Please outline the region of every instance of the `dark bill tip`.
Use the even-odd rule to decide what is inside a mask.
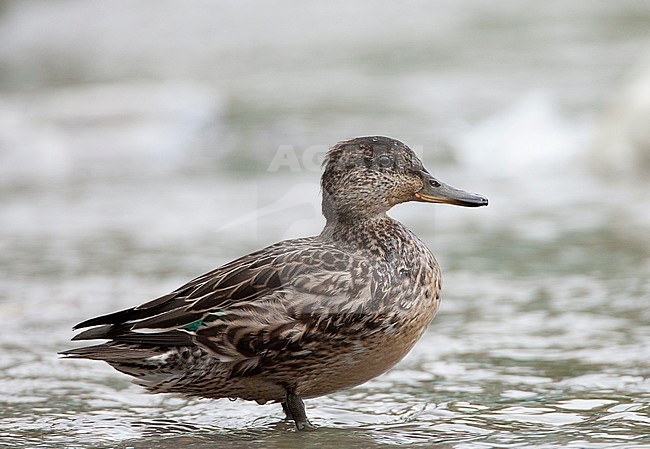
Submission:
[[[423,184],[423,188],[415,194],[416,201],[449,204],[467,207],[479,207],[488,205],[488,199],[482,195],[464,191],[450,186],[437,180],[427,172],[422,171]]]

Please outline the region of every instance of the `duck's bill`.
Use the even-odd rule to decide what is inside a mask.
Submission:
[[[488,199],[481,195],[464,191],[450,186],[437,180],[427,172],[422,172],[423,184],[423,188],[415,194],[415,199],[418,201],[433,203],[441,203],[469,207],[478,207],[488,205]]]

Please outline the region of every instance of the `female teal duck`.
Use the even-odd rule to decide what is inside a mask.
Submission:
[[[136,307],[93,318],[74,326],[88,329],[75,336],[74,340],[107,339],[107,343],[62,352],[67,357],[104,360],[152,392],[178,393],[209,398],[240,398],[259,402],[278,401],[299,430],[311,427],[301,398],[312,398],[359,385],[387,371],[409,352],[433,318],[438,307],[441,282],[439,266],[429,249],[407,228],[385,214],[392,206],[410,201],[452,204],[471,207],[488,205],[486,197],[457,190],[435,179],[409,147],[394,139],[376,136],[355,138],[335,144],[326,155],[322,180],[322,209],[327,223],[319,236],[283,241],[242,257],[197,278],[170,293]]]

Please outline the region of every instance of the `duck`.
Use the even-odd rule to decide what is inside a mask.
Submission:
[[[487,206],[486,197],[454,188],[432,176],[415,152],[398,140],[382,136],[365,136],[337,142],[325,155],[321,180],[322,211],[327,223],[319,235],[282,241],[237,259],[193,279],[172,292],[136,306],[83,321],[72,330],[85,329],[72,340],[108,340],[103,343],[62,351],[61,356],[104,361],[153,393],[178,393],[193,397],[242,399],[262,403],[279,403],[298,431],[314,428],[308,418],[303,400],[319,397],[362,384],[388,371],[412,349],[432,320],[440,305],[441,272],[435,257],[425,244],[405,226],[386,214],[392,207],[405,202],[442,203],[468,207]]]

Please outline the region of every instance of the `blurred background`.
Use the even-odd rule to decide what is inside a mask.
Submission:
[[[500,1],[463,0],[346,2],[286,1],[83,1],[0,1],[0,273],[0,446],[15,447],[297,447],[307,444],[377,447],[401,444],[448,447],[649,447],[650,355],[650,5],[646,0]],[[319,432],[297,437],[282,420],[279,406],[147,395],[109,367],[99,363],[57,360],[56,352],[70,347],[71,326],[84,318],[141,303],[233,258],[282,239],[320,233],[322,225],[318,182],[322,155],[335,141],[374,133],[398,138],[418,152],[431,172],[454,186],[487,195],[491,206],[479,210],[417,204],[401,205],[391,213],[416,232],[436,253],[446,278],[441,311],[418,347],[392,372],[359,388],[306,403]]]

